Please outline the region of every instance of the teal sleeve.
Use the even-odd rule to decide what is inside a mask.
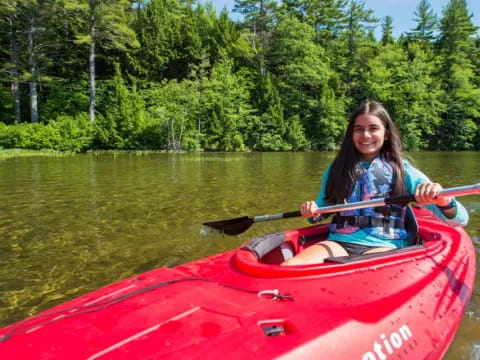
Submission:
[[[325,171],[322,177],[320,188],[317,198],[315,201],[318,207],[322,207],[326,206],[325,200],[324,200],[326,192],[326,187],[330,170],[330,165]],[[324,215],[317,220],[315,222],[312,218],[307,219],[309,223],[313,224],[323,220],[325,219]]]
[[[330,165],[325,171],[322,177],[322,179],[319,193],[317,197],[316,201],[315,201],[318,207],[323,207],[327,205],[325,202],[326,188],[329,175],[330,171]]]
[[[457,201],[457,211],[455,217],[451,219],[445,216],[441,210],[434,204],[421,205],[428,209],[438,218],[443,222],[451,226],[465,226],[468,224],[469,216],[467,211],[461,203]],[[415,193],[417,186],[421,184],[426,182],[430,182],[430,179],[422,172],[414,167],[408,162],[404,160],[405,176],[405,184],[407,192],[411,194]]]

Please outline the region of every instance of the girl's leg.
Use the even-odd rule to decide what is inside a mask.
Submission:
[[[296,265],[304,265],[322,263],[326,258],[330,257],[343,256],[347,256],[348,254],[344,248],[339,244],[333,241],[322,241],[307,248],[295,256],[283,262],[281,265],[287,265],[285,266]]]

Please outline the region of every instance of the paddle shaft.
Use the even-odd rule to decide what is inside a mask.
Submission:
[[[300,211],[293,211],[291,212],[281,213],[266,215],[255,216],[253,219],[254,222],[260,222],[264,221],[275,220],[285,218],[290,218],[302,216]]]
[[[404,196],[399,196],[367,200],[343,204],[340,204],[322,207],[317,210],[314,214],[321,214],[366,208],[383,206],[391,204],[404,204],[415,201],[415,195],[402,195]],[[479,193],[480,193],[480,183],[478,184],[451,188],[442,190],[437,197],[442,197],[453,196],[457,197]],[[253,222],[259,222],[287,218],[298,217],[302,215],[299,210],[290,212],[267,215],[256,216],[253,218]]]
[[[280,219],[298,217],[302,216],[300,211],[289,212],[267,215],[263,215],[252,217],[245,216],[237,218],[210,222],[203,223],[205,230],[204,234],[211,230],[229,235],[237,235],[247,230],[253,223]],[[386,198],[381,198],[343,204],[327,206],[317,209],[316,214],[321,214],[338,212],[343,211],[374,207],[379,207],[391,204],[406,204],[415,201],[415,195],[405,195]],[[439,193],[438,197],[455,196],[462,196],[476,194],[480,194],[480,183],[475,185],[471,185],[445,189]]]

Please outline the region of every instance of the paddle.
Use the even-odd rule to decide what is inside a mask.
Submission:
[[[267,215],[263,215],[252,217],[245,216],[236,218],[216,221],[203,223],[202,233],[207,233],[211,231],[222,233],[229,235],[237,235],[242,233],[248,229],[252,224],[259,222],[281,219],[297,217],[301,216],[300,211],[289,212]],[[350,203],[327,206],[318,209],[316,214],[321,214],[372,207],[377,207],[392,204],[404,204],[415,201],[414,195],[399,196],[382,198]],[[475,194],[480,194],[480,183],[478,184],[451,188],[442,190],[438,196],[454,196],[456,197]]]

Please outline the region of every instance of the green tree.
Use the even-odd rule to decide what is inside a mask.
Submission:
[[[378,100],[386,105],[402,135],[403,143],[408,150],[426,149],[430,147],[430,142],[435,136],[441,121],[441,115],[445,108],[441,102],[443,92],[440,88],[440,83],[433,77],[438,65],[433,56],[423,49],[420,44],[409,44],[407,51],[399,45],[389,45],[383,46],[381,52],[368,63],[370,70],[366,77],[365,84],[365,95],[370,98]]]
[[[11,91],[13,99],[14,123],[19,123],[21,119],[20,94],[19,81],[20,64],[19,63],[18,24],[18,0],[8,0],[0,4],[0,17],[5,21],[0,23],[2,35],[7,34],[9,35],[1,40],[1,44],[6,44],[0,47],[0,52],[8,59],[0,70],[4,74],[4,78],[11,80]],[[7,119],[10,117],[4,117]]]
[[[312,148],[319,150],[336,150],[342,142],[347,123],[346,121],[347,117],[346,107],[347,103],[345,97],[341,96],[336,96],[334,90],[326,84],[321,88],[320,97],[317,110],[314,134],[316,135],[312,137]]]
[[[38,124],[39,120],[38,91],[38,84],[42,79],[43,71],[51,60],[47,55],[45,51],[54,40],[50,30],[50,27],[53,23],[51,14],[55,12],[55,8],[56,4],[54,0],[41,1],[35,0],[19,0],[14,4],[16,13],[16,29],[12,29],[12,34],[17,32],[23,36],[16,37],[15,43],[17,58],[15,62],[20,65],[21,72],[17,73],[23,79],[28,82],[29,88],[30,121]]]
[[[313,0],[311,1],[303,1],[303,7],[305,11],[308,23],[312,26],[316,34],[316,42],[327,48],[331,48],[333,44],[332,43],[346,27],[346,23],[347,17],[345,11],[348,0]]]
[[[438,21],[437,16],[433,10],[428,0],[421,0],[417,8],[414,13],[414,17],[413,19],[417,24],[415,28],[408,32],[408,36],[411,40],[426,43],[432,42],[435,38],[435,31],[438,27]]]
[[[109,108],[104,116],[107,118],[111,116],[116,122],[118,131],[120,135],[124,140],[124,147],[131,149],[141,148],[143,145],[140,138],[145,126],[146,118],[144,107],[144,101],[137,89],[135,81],[132,82],[132,86],[128,88],[120,71],[120,67],[116,63],[115,70],[115,76],[113,80],[113,88],[111,94],[112,99],[109,102]]]
[[[156,0],[148,1],[144,0],[135,15],[134,25],[140,44],[132,59],[135,72],[139,77],[148,81],[160,81],[164,79],[185,79],[189,75],[191,64],[198,64],[205,53],[209,56],[210,49],[203,48],[202,35],[209,36],[204,38],[205,45],[214,46],[211,36],[212,28],[214,24],[216,15],[210,10],[205,11],[200,5],[196,12],[192,10],[190,1],[168,0]]]
[[[276,41],[272,50],[275,55],[275,60],[272,64],[272,70],[276,77],[284,108],[284,116],[287,129],[298,129],[294,132],[298,134],[299,125],[298,120],[305,131],[306,137],[310,142],[319,143],[316,139],[326,136],[329,128],[318,127],[318,121],[336,121],[337,119],[327,117],[320,119],[320,112],[322,108],[321,97],[322,92],[329,88],[334,81],[328,58],[322,46],[315,43],[316,34],[311,26],[300,22],[297,18],[286,16],[281,18],[281,20],[275,34]]]
[[[51,111],[53,107],[45,112],[45,103],[48,99],[51,92],[56,92],[60,87],[65,94],[65,89],[72,88],[76,77],[81,77],[78,67],[80,63],[76,53],[71,51],[72,31],[75,27],[76,19],[68,10],[61,1],[8,0],[0,5],[0,13],[7,21],[3,29],[8,35],[9,46],[6,54],[10,61],[6,62],[7,79],[13,82],[11,86],[13,98],[14,122],[19,122],[24,118],[29,110],[31,122],[48,121],[49,117],[53,118]],[[21,86],[22,82],[28,84],[28,90],[29,102],[25,97],[25,86]],[[64,109],[60,103],[55,110],[64,112]],[[64,71],[70,67],[70,72]]]
[[[127,13],[131,8],[132,3],[128,0],[65,0],[65,4],[66,8],[77,13],[81,17],[84,25],[83,30],[77,34],[76,44],[81,45],[86,45],[88,48],[88,62],[89,84],[90,99],[89,104],[89,117],[91,122],[95,122],[96,90],[96,58],[97,48],[109,49],[113,49],[120,52],[125,52],[129,48],[134,48],[139,46],[135,32],[130,28]]]
[[[148,114],[147,118],[147,122],[144,134],[144,142],[153,146],[169,150],[196,150],[200,149],[200,140],[197,130],[195,126],[200,108],[199,104],[198,87],[194,82],[188,80],[179,82],[176,79],[155,84],[151,84],[151,86],[143,91],[143,96],[145,99],[145,107]]]
[[[286,143],[285,138],[287,130],[283,114],[283,108],[277,87],[273,83],[271,75],[267,73],[266,77],[261,81],[259,105],[260,115],[251,129],[251,148],[255,150],[291,150],[291,146]]]
[[[387,16],[383,19],[382,24],[382,33],[381,44],[384,45],[390,44],[394,44],[395,40],[393,36],[393,19],[391,16]]]
[[[304,0],[286,0],[281,2],[281,4],[278,10],[280,15],[287,15],[296,17],[300,22],[306,22],[306,14],[307,12],[305,8],[309,3]]]
[[[472,148],[477,131],[480,114],[480,92],[474,81],[475,73],[473,67],[472,56],[476,53],[475,49],[474,36],[478,28],[472,24],[472,16],[469,12],[465,0],[450,0],[443,12],[443,16],[440,22],[440,35],[438,45],[442,61],[440,67],[442,71],[440,75],[445,93],[444,103],[448,106],[443,117],[442,130],[438,135],[438,142],[437,147],[441,149],[454,149],[459,150]]]
[[[240,38],[240,34],[237,30],[234,22],[230,19],[228,11],[224,8],[219,15],[219,17],[216,23],[215,33],[216,43],[218,47],[217,52],[220,54],[226,52],[227,57],[233,58],[238,56],[238,50]]]
[[[266,76],[267,70],[265,55],[270,45],[271,31],[273,27],[274,17],[275,11],[277,7],[275,0],[235,0],[235,5],[233,11],[242,14],[244,17],[245,25],[249,31],[248,38],[252,49],[255,54],[255,59],[257,63],[259,75],[262,77]]]
[[[42,18],[45,14],[44,7],[36,1],[26,1],[22,3],[23,10],[22,12],[25,17],[25,22],[27,33],[27,45],[28,71],[30,102],[30,119],[32,123],[38,123],[38,97],[37,90],[39,57],[41,56],[38,50],[41,42],[39,40],[39,33],[45,29],[41,27],[42,23]]]
[[[441,83],[437,80],[436,76],[439,60],[433,53],[431,49],[425,47],[422,43],[418,44],[413,43],[408,46],[407,50],[408,56],[405,82],[402,84],[404,89],[403,102],[404,107],[403,111],[404,135],[405,145],[409,150],[428,149],[434,148],[435,137],[438,130],[441,125],[442,115],[447,107],[441,102],[444,96],[444,92],[441,87]]]
[[[233,73],[233,64],[231,60],[226,60],[216,64],[213,68],[209,81],[205,86],[204,95],[205,100],[203,106],[203,111],[205,111],[207,120],[204,126],[205,134],[202,145],[204,149],[218,151],[237,151],[246,149],[246,137],[254,121],[254,110],[250,104],[250,94],[245,83],[245,79],[240,75]]]
[[[225,9],[220,15],[218,19],[216,12],[211,3],[207,3],[205,7],[200,4],[198,4],[194,14],[197,28],[201,42],[200,57],[196,56],[195,64],[189,66],[196,66],[198,59],[201,62],[205,62],[205,58],[208,57],[208,62],[213,64],[230,55],[231,53],[231,47],[235,40],[234,39],[235,35],[234,24],[228,18],[228,14]]]
[[[369,57],[373,54],[367,54],[375,44],[370,40],[368,40],[367,35],[371,26],[377,23],[378,19],[373,16],[373,10],[365,8],[365,1],[351,0],[347,12],[347,25],[346,30],[342,33],[343,43],[342,49],[344,62],[337,59],[337,63],[342,64],[342,69],[339,69],[343,74],[345,84],[347,88],[347,97],[352,98],[356,103],[358,98],[363,98],[361,91],[362,75],[366,70],[364,67],[363,56]]]

